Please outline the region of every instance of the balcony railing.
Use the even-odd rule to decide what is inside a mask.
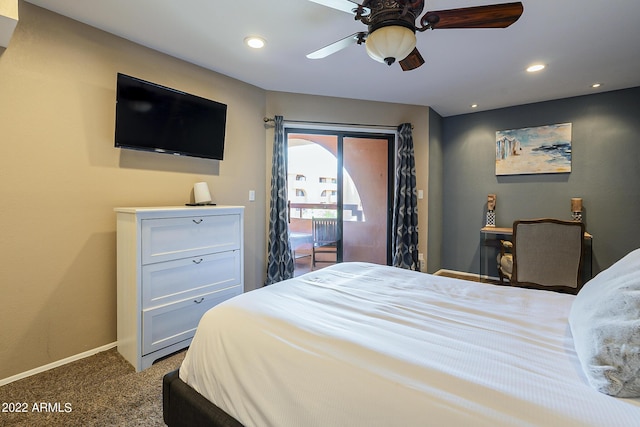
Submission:
[[[289,214],[291,218],[310,219],[313,217],[318,217],[335,218],[337,214],[338,205],[334,203],[311,203],[289,202]],[[357,204],[343,204],[343,211],[350,211],[352,220],[362,222],[364,218],[363,213]]]

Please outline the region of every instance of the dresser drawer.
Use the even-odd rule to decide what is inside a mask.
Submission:
[[[242,284],[240,250],[231,251],[194,257],[165,262],[146,265],[142,266],[142,308],[145,309],[167,304],[241,284]]]
[[[211,253],[240,249],[241,228],[240,215],[222,215],[182,217],[158,219],[145,219],[141,221],[142,263],[148,264],[201,255]]]
[[[142,321],[142,356],[187,339],[192,338],[198,325],[200,319],[205,312],[219,303],[242,293],[241,286],[236,286],[175,303],[148,310],[143,310]]]

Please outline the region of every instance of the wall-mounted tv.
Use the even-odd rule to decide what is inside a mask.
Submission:
[[[227,105],[221,103],[149,82],[123,74],[117,73],[115,147],[221,160],[223,159],[225,138]]]

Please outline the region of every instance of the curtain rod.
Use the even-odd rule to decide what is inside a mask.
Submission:
[[[397,130],[398,125],[393,125],[367,124],[345,123],[314,121],[287,120],[283,121],[286,123],[292,124],[315,125],[343,126],[355,127],[368,128],[379,128],[393,130]],[[273,118],[264,117],[263,120],[266,123],[275,121],[275,119]],[[413,124],[412,127],[413,130]]]

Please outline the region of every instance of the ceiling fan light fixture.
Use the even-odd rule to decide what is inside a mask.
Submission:
[[[416,37],[414,31],[406,27],[399,25],[389,25],[377,29],[368,35],[365,44],[367,53],[373,60],[391,65],[396,61],[400,61],[404,59],[412,52],[416,45]]]

